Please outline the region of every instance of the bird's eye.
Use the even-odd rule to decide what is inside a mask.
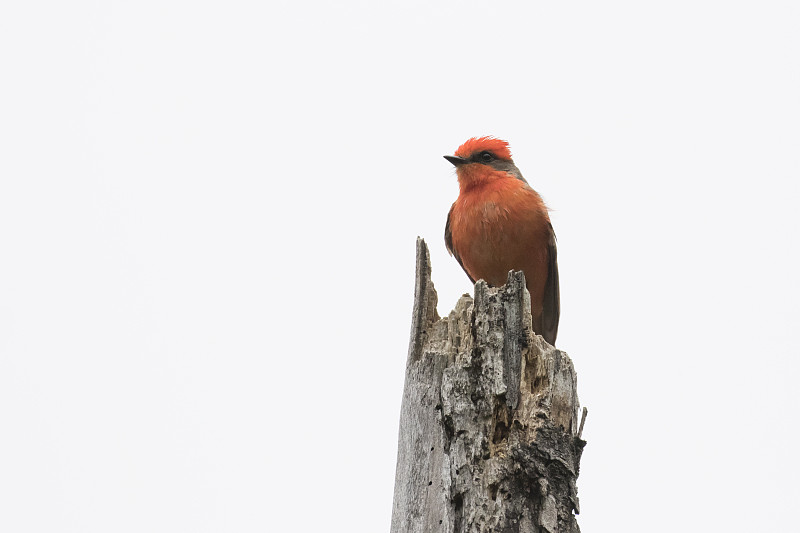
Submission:
[[[494,156],[489,152],[486,151],[481,153],[479,157],[482,162],[490,162],[494,160]]]

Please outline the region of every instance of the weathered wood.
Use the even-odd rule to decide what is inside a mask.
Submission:
[[[391,533],[455,532],[579,532],[575,515],[579,511],[576,484],[581,453],[585,443],[578,434],[578,402],[575,371],[569,357],[532,332],[529,297],[522,272],[509,273],[507,285],[492,289],[480,280],[475,286],[475,298],[464,295],[447,318],[438,318],[428,250],[423,240],[418,238],[415,299],[401,415]]]

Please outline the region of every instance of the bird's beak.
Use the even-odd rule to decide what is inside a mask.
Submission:
[[[462,165],[466,164],[470,161],[462,157],[457,156],[445,155],[443,157],[455,166],[458,167]]]

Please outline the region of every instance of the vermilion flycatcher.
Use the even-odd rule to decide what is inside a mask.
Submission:
[[[448,250],[458,261],[472,282],[482,279],[492,286],[502,286],[506,281],[509,270],[523,270],[530,295],[534,331],[543,336],[548,343],[555,345],[559,321],[560,303],[556,240],[546,206],[538,193],[532,189],[513,162],[507,142],[490,137],[470,138],[452,155],[443,156],[456,167],[460,192],[448,215],[445,231],[445,242]]]

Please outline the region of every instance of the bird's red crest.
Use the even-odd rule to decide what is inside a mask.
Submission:
[[[511,160],[511,154],[507,142],[490,136],[476,138],[476,137],[471,138],[461,145],[455,153],[456,156],[468,158],[474,153],[484,151],[491,151],[498,159]]]

